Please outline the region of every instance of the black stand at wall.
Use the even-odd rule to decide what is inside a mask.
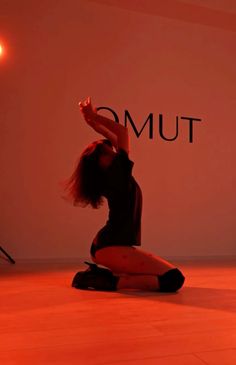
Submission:
[[[15,264],[15,262],[11,256],[0,246],[0,250],[7,258],[12,264]]]

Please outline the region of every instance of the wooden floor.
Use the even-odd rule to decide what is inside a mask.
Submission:
[[[216,365],[236,365],[236,261],[173,261],[182,271],[186,278],[184,287],[176,293],[147,292],[129,289],[116,292],[104,292],[77,290],[71,287],[72,276],[78,271],[88,267],[82,261],[65,263],[47,262],[19,262],[15,266],[1,259],[0,264],[1,287],[0,298],[1,307],[0,316],[0,364],[34,365],[39,364],[120,365],[199,365],[203,364]]]

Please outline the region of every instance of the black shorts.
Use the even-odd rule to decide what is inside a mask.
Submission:
[[[109,247],[111,245],[103,244],[100,243],[98,247],[93,241],[90,248],[90,254],[93,255],[91,256],[95,258],[95,253],[100,249],[105,247]]]
[[[91,256],[95,258],[95,252],[97,251],[96,247],[92,241],[92,243],[90,248],[90,252]]]
[[[140,244],[126,244],[112,245],[104,243],[102,245],[100,242],[98,247],[93,241],[90,248],[90,253],[93,258],[95,258],[95,254],[98,250],[106,247],[117,246],[127,246],[131,247],[136,246],[140,246]]]

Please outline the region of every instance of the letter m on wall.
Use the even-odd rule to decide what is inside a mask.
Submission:
[[[138,131],[133,120],[132,119],[128,111],[129,110],[125,110],[125,127],[127,127],[127,120],[129,121],[134,131],[136,136],[139,138],[139,137],[141,134],[148,121],[149,121],[149,138],[153,139],[153,113],[150,113],[143,126],[140,132],[138,132]]]

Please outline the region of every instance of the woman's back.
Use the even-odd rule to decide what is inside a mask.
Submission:
[[[106,223],[99,231],[93,240],[90,252],[94,254],[97,249],[104,247],[116,245],[125,245],[129,246],[134,245],[141,246],[141,227],[142,205],[142,192],[140,187],[132,175],[132,170],[134,162],[130,160],[126,151],[122,149],[119,149],[112,163],[106,171],[104,176],[104,195],[107,199],[108,203],[109,211],[108,219]]]

